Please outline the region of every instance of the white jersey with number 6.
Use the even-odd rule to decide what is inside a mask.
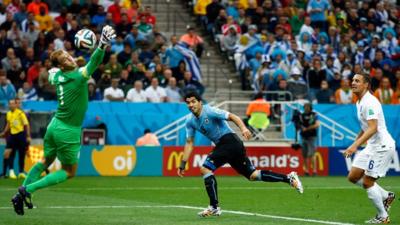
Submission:
[[[357,116],[361,126],[361,129],[365,132],[368,127],[368,120],[377,119],[377,132],[372,136],[371,136],[367,142],[367,144],[372,145],[394,145],[395,142],[387,130],[384,116],[381,104],[378,99],[369,92],[367,92],[362,98],[361,100],[357,102],[356,107],[357,105]]]

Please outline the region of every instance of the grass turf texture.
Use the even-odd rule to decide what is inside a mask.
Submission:
[[[308,221],[294,221],[250,215],[243,215],[224,213],[220,217],[204,218],[197,217],[198,209],[193,209],[167,206],[174,205],[204,207],[208,206],[208,198],[204,189],[203,180],[199,177],[174,178],[162,177],[78,177],[64,183],[50,188],[37,191],[34,196],[33,201],[37,208],[31,210],[25,209],[25,215],[21,217],[16,215],[11,207],[10,200],[20,182],[11,180],[0,180],[0,224],[98,224],[169,224],[173,225],[204,224],[319,224]],[[247,182],[243,177],[217,177],[219,191],[220,205],[223,210],[228,210],[269,215],[348,223],[361,224],[375,215],[375,209],[368,199],[365,191],[358,187],[347,182],[346,177],[324,177],[302,178],[305,192],[301,195],[284,183]],[[400,177],[387,177],[380,181],[381,186],[396,193],[400,198]],[[397,198],[390,212],[392,224],[400,224],[400,202]]]

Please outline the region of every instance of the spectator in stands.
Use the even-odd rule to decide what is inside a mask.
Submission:
[[[6,73],[4,70],[5,69],[0,69],[0,84],[2,91],[0,91],[0,102],[4,103],[3,104],[8,102],[10,100],[15,98],[16,96],[16,91],[14,86],[7,80]]]
[[[123,92],[122,89],[118,88],[119,82],[119,78],[112,78],[111,81],[111,86],[105,89],[104,92],[104,101],[113,102],[119,102],[124,101],[124,99],[125,97]]]
[[[394,92],[391,86],[389,78],[385,77],[383,77],[381,82],[380,83],[380,87],[375,90],[374,95],[381,103],[382,104],[395,104],[394,99],[395,99],[394,94]]]
[[[136,50],[146,39],[146,38],[143,34],[138,31],[138,27],[135,25],[133,25],[130,33],[125,37],[125,41],[130,44],[132,50]]]
[[[22,2],[20,4],[19,11],[14,14],[14,19],[17,23],[18,24],[20,25],[24,19],[25,20],[27,18],[28,14],[26,6],[26,4]]]
[[[167,97],[165,89],[159,86],[158,79],[154,77],[154,78],[151,79],[151,85],[145,89],[145,94],[148,102],[156,103],[165,102],[167,101]]]
[[[100,89],[96,87],[96,84],[94,79],[92,78],[88,80],[88,95],[89,101],[98,101],[102,100],[102,98],[101,94]]]
[[[140,54],[139,53],[139,58],[142,63],[147,67],[149,67],[150,64],[155,56],[154,52],[151,50],[150,45],[150,44],[146,42],[142,47],[142,50]]]
[[[176,36],[174,34],[170,39],[171,45],[166,49],[164,62],[168,62],[168,64],[173,73],[173,75],[177,80],[178,82],[183,79],[183,76],[179,76],[179,66],[180,62],[182,62],[184,58],[183,54],[178,50],[175,47],[175,46],[178,42],[178,40]]]
[[[23,82],[23,87],[19,88],[18,93],[18,97],[23,101],[34,101],[38,100],[38,97],[36,89],[31,85],[27,82],[25,82],[24,84]]]
[[[126,99],[129,102],[145,102],[147,101],[145,93],[143,89],[143,84],[141,80],[136,80],[134,84],[134,87],[129,90],[127,94]]]
[[[28,46],[31,48],[35,47],[34,46],[34,42],[38,39],[39,33],[39,32],[36,28],[34,23],[33,22],[29,22],[28,26],[28,30],[25,32],[23,32],[22,37],[28,40]]]
[[[34,64],[31,66],[29,68],[27,72],[27,82],[34,86],[34,87],[38,87],[38,80],[41,67],[42,67],[42,63],[40,58],[36,57],[34,60]]]
[[[117,36],[125,37],[131,30],[132,28],[132,23],[130,22],[126,13],[122,13],[121,16],[121,22],[117,24],[115,28],[116,30]]]
[[[152,27],[154,27],[156,23],[156,18],[153,14],[152,16],[151,8],[150,6],[146,6],[143,12],[139,14],[138,18],[141,22],[142,18],[144,18],[145,23],[150,24],[151,24]]]
[[[123,37],[121,36],[117,36],[113,42],[111,44],[111,52],[115,54],[116,55],[117,55],[121,52],[122,52],[124,48]]]
[[[335,91],[335,100],[336,104],[349,104],[353,103],[354,97],[354,96],[350,87],[350,80],[348,79],[342,79],[341,82],[341,87]]]
[[[329,85],[327,81],[326,80],[322,80],[324,81],[321,81],[321,86],[320,90],[317,91],[316,96],[317,102],[320,103],[324,104],[328,103],[328,104],[336,102],[335,101],[335,99],[333,95],[333,91],[329,88]]]
[[[323,31],[327,31],[327,29],[328,23],[327,25],[326,11],[331,10],[331,6],[329,1],[327,0],[311,0],[308,2],[307,9],[307,13],[310,14],[311,22],[312,27],[316,27],[322,30]]]
[[[136,142],[136,146],[160,146],[160,144],[156,135],[152,133],[150,129],[145,129],[144,131],[144,135],[137,140]]]
[[[11,61],[14,59],[16,59],[17,63],[17,67],[20,68],[22,67],[20,59],[17,57],[16,56],[15,52],[13,48],[9,48],[8,50],[7,48],[7,55],[4,59],[3,57],[1,61],[2,68],[6,71],[7,71],[11,69]]]
[[[97,9],[96,13],[91,19],[91,25],[98,27],[105,23],[106,18],[106,14],[103,6],[99,5]]]
[[[39,30],[46,31],[51,31],[53,28],[53,20],[51,16],[46,12],[46,8],[42,6],[40,8],[40,13],[36,15],[35,14],[35,19],[39,24]]]
[[[56,31],[56,40],[55,38],[53,42],[55,47],[54,49],[57,50],[62,49],[60,50],[65,50],[64,42],[65,37],[65,33],[63,29],[58,29],[60,30]]]
[[[205,88],[199,81],[193,79],[190,71],[185,71],[184,74],[184,84],[182,90],[183,94],[181,95],[184,96],[184,94],[190,92],[195,91],[200,95],[204,94]]]
[[[72,1],[69,6],[68,9],[68,11],[74,14],[75,15],[79,14],[80,12],[81,7],[80,2],[79,0],[72,0]]]
[[[160,86],[164,87],[164,88],[168,86],[169,82],[170,79],[173,78],[172,73],[173,72],[169,69],[164,69],[162,78],[160,79],[159,77],[159,80]],[[176,81],[176,78],[175,79],[175,80],[177,83],[178,81]],[[160,65],[161,67],[163,66],[161,65]]]
[[[125,97],[128,91],[132,86],[134,82],[132,78],[132,77],[129,76],[129,72],[125,69],[124,68],[121,72],[119,83],[119,88],[121,88],[123,90]]]
[[[20,31],[19,27],[15,21],[14,21],[11,26],[11,28],[7,33],[7,38],[13,42],[13,46],[16,47],[14,48],[21,47],[21,43],[23,36],[22,32]]]
[[[177,87],[177,82],[175,78],[173,77],[171,77],[168,82],[168,86],[165,89],[167,97],[167,102],[182,102],[182,98],[180,94],[180,89],[181,88]]]
[[[384,76],[383,73],[382,69],[378,68],[377,68],[374,75],[371,79],[371,87],[370,87],[372,92],[376,92],[374,91],[379,88],[381,84],[380,84]]]
[[[45,63],[45,67],[42,67],[40,70],[38,81],[38,88],[36,88],[38,92],[39,98],[39,99],[46,100],[56,100],[56,87],[50,83],[48,79],[49,75],[48,71],[51,67],[51,64],[50,59],[46,59]]]
[[[21,7],[22,2],[19,0],[11,0],[11,2],[7,5],[6,10],[6,11],[11,13],[14,17],[15,15],[15,14],[19,12]]]
[[[109,87],[111,84],[111,71],[112,70],[106,69],[102,74],[99,80],[98,81],[97,85],[100,89],[101,93],[103,93],[105,89]]]
[[[27,10],[28,12],[32,12],[35,16],[36,15],[40,14],[40,8],[43,7],[45,11],[45,14],[48,14],[48,7],[46,3],[44,3],[40,0],[35,0],[31,2],[28,5]]]
[[[206,14],[207,20],[205,26],[206,24],[206,30],[210,33],[212,33],[212,30],[214,26],[214,23],[219,14],[219,11],[225,8],[219,2],[219,0],[212,0],[212,2],[206,6]]]
[[[18,62],[17,58],[13,58],[11,61],[11,67],[10,69],[6,71],[7,75],[7,77],[14,86],[15,86],[16,90],[17,90],[22,87],[22,86],[26,79],[26,75],[24,71],[21,66],[21,65],[18,64]]]
[[[240,32],[237,32],[236,26],[234,25],[230,25],[226,34],[224,34],[221,38],[221,47],[222,51],[226,52],[232,61],[233,60],[233,56],[235,52],[236,48],[236,45],[240,38]]]
[[[0,56],[1,62],[6,55],[7,55],[8,49],[13,48],[13,44],[12,41],[7,38],[7,31],[5,29],[1,29],[0,27]]]
[[[248,122],[251,117],[252,113],[256,112],[260,113],[264,113],[269,117],[271,113],[270,110],[270,104],[264,99],[264,95],[262,92],[258,92],[254,97],[254,100],[249,103],[246,110],[246,114],[247,118],[243,120],[246,125],[249,126]]]
[[[119,78],[122,70],[122,65],[118,62],[116,54],[112,54],[110,57],[109,62],[104,66],[105,70],[109,70],[111,75],[111,78]]]
[[[6,19],[2,24],[1,22],[0,29],[3,29],[7,31],[11,29],[12,23],[14,22],[13,17],[13,15],[9,12],[7,12],[6,15]]]
[[[193,27],[188,27],[187,29],[187,33],[181,36],[180,41],[184,43],[190,47],[196,54],[197,57],[201,58],[203,50],[204,50],[204,45],[203,40],[200,36],[196,34]]]
[[[302,77],[301,71],[296,67],[294,67],[291,72],[291,75],[288,81],[287,90],[291,93],[295,100],[304,99],[306,99],[308,95],[307,92],[307,85],[303,78]]]
[[[140,21],[138,25],[137,26],[139,33],[140,33],[144,36],[146,37],[150,36],[153,30],[153,28],[152,24],[150,24],[146,22],[146,18],[144,17],[143,17],[138,21]]]
[[[107,12],[111,14],[112,16],[112,20],[114,24],[118,24],[121,20],[121,11],[120,0],[114,0],[114,4],[110,5],[108,8]]]
[[[309,87],[309,97],[312,101],[313,100],[316,98],[316,93],[319,88],[320,88],[322,80],[326,80],[326,70],[322,68],[322,64],[320,59],[315,58],[313,61],[313,67],[308,70],[307,75],[307,79]]]

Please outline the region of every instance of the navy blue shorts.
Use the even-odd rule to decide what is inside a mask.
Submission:
[[[230,133],[223,136],[215,147],[212,152],[211,151],[202,166],[213,171],[214,171],[225,164],[225,163],[229,163],[233,169],[244,176],[249,179],[251,174],[256,170],[246,155],[246,150],[242,142],[237,135],[233,133]]]
[[[6,149],[19,150],[25,150],[28,144],[27,143],[26,133],[24,132],[19,132],[21,133],[14,134],[10,134],[8,138],[7,139]]]

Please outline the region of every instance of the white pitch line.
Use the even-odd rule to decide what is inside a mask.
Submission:
[[[96,187],[92,188],[51,188],[47,190],[64,191],[73,191],[77,190],[90,191],[105,191],[128,190],[126,191],[133,190],[189,190],[203,190],[205,187],[114,187],[110,188],[106,187]],[[280,190],[293,189],[288,186],[282,187],[219,187],[218,190]],[[341,186],[331,187],[327,186],[319,187],[309,187],[305,186],[304,189],[307,190],[321,190],[342,189],[344,190],[349,189],[361,189],[357,186],[353,185],[354,186]],[[0,191],[15,191],[17,188],[0,188]],[[388,186],[388,188],[393,189],[400,189],[400,186]]]
[[[53,206],[41,207],[41,209],[110,209],[133,208],[178,208],[185,209],[202,210],[205,208],[199,207],[180,205],[144,205],[140,206],[118,205],[113,206],[101,205],[95,206]],[[321,220],[292,217],[280,216],[248,212],[231,210],[222,210],[223,213],[233,214],[238,215],[251,216],[267,218],[283,220],[296,221],[324,224],[337,225],[353,225],[355,224],[347,223]],[[0,207],[0,210],[11,210],[13,207]]]

